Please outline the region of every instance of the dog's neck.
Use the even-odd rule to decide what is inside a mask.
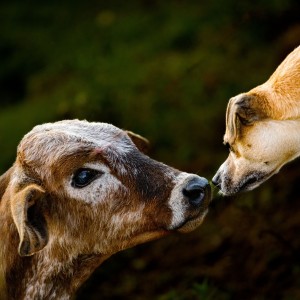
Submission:
[[[300,156],[300,119],[294,119],[296,120],[291,119],[293,120],[286,120],[274,121],[274,125],[273,130],[275,135],[277,139],[284,141],[284,147],[286,150],[284,164],[289,163],[287,162],[291,161]]]
[[[81,285],[101,263],[109,257],[97,254],[91,255],[69,255],[64,249],[60,249],[57,245],[47,247],[41,251],[29,257],[21,257],[18,252],[19,237],[9,210],[4,208],[5,203],[1,200],[0,205],[0,234],[1,238],[0,253],[0,299],[70,299]]]
[[[296,149],[294,157],[291,158],[291,160],[298,158],[300,155],[300,119],[298,122],[297,131],[298,135],[297,133],[297,149]]]

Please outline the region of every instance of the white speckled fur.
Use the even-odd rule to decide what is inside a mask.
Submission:
[[[109,201],[111,191],[115,191],[120,190],[123,194],[127,189],[116,177],[112,175],[109,168],[103,164],[99,163],[89,163],[82,166],[84,168],[88,168],[93,169],[99,171],[103,173],[90,184],[88,189],[78,189],[74,188],[71,184],[72,176],[66,180],[65,187],[66,187],[66,191],[69,197],[92,204],[96,205],[98,203],[102,201]],[[122,174],[126,174],[125,171],[122,171]]]
[[[186,199],[181,196],[182,194],[183,189],[189,181],[196,177],[194,175],[187,173],[183,172],[174,180],[175,184],[175,185],[171,193],[170,199],[169,202],[169,206],[172,211],[172,217],[171,222],[169,228],[171,230],[178,227],[179,226],[185,221],[186,217],[187,210],[189,207],[188,203],[187,203]]]

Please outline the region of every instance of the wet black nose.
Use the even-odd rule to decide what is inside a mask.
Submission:
[[[204,178],[198,177],[200,178],[194,178],[187,183],[185,187],[182,191],[183,194],[188,200],[191,205],[196,207],[200,206],[202,202],[205,198],[207,193],[209,193],[210,189],[210,186],[207,180]]]
[[[212,179],[212,183],[216,186],[218,187],[220,184],[220,174],[218,173],[216,173],[214,177]]]

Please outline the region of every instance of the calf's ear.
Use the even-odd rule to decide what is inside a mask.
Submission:
[[[41,187],[35,184],[30,184],[14,194],[11,200],[11,209],[14,222],[17,228],[20,240],[18,251],[20,256],[30,256],[43,249],[46,245],[48,241],[48,234],[46,222],[41,210],[42,202],[45,195],[45,190]]]
[[[126,131],[126,132],[132,141],[138,149],[142,152],[146,154],[149,152],[150,145],[149,141],[145,138],[137,134],[130,131]]]

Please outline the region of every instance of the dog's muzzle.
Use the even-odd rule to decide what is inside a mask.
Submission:
[[[249,173],[247,174],[235,181],[233,181],[232,176],[222,170],[219,170],[212,179],[212,183],[218,188],[219,188],[221,193],[225,196],[231,196],[236,194],[242,192],[248,191],[253,189],[259,185],[268,178],[271,176],[261,172],[255,172]]]

